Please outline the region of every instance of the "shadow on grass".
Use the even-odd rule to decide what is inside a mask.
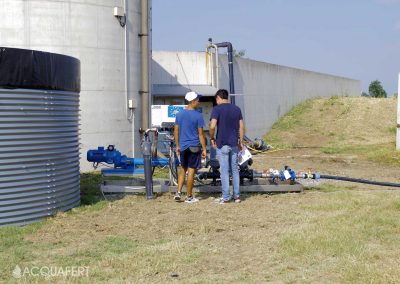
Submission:
[[[101,191],[100,187],[103,183],[105,179],[100,173],[96,172],[89,173],[82,173],[81,176],[80,190],[81,194],[81,206],[93,205],[97,204],[102,201],[113,201],[124,198],[125,194],[117,194],[103,195]],[[107,180],[125,180],[131,177],[126,177],[122,176],[122,177],[116,176],[118,177],[107,177]]]
[[[93,205],[101,201],[105,200],[105,195],[104,197],[100,189],[100,185],[104,182],[104,178],[102,177],[101,173],[97,172],[91,172],[89,173],[81,173],[80,180],[81,202],[81,206]],[[153,177],[155,179],[169,179],[169,173],[168,169],[163,169],[157,168],[154,170]],[[127,194],[112,194],[106,196],[106,201],[112,201],[123,198]],[[117,176],[113,177],[107,177],[106,180],[126,180],[132,178],[132,176]],[[134,177],[141,178],[145,178],[139,175]],[[140,195],[145,195],[143,194],[137,194]]]
[[[100,173],[82,173],[80,177],[81,205],[92,205],[104,199],[101,193],[100,189],[100,185],[102,181],[102,177]]]

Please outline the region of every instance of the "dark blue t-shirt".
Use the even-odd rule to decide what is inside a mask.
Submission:
[[[239,107],[235,105],[228,103],[224,103],[214,107],[211,114],[211,119],[217,119],[217,132],[216,139],[217,147],[220,148],[225,145],[228,145],[232,147],[238,146],[239,130],[239,121],[243,119],[241,111]]]
[[[195,110],[182,109],[176,116],[175,124],[179,126],[179,140],[181,151],[183,151],[191,146],[196,146],[200,145],[200,142],[198,132],[198,128],[204,128],[204,120],[201,113]]]

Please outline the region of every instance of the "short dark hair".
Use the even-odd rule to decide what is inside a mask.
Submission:
[[[229,95],[228,91],[225,89],[220,89],[216,92],[215,97],[219,96],[217,97],[221,97],[220,98],[225,100],[228,99]]]

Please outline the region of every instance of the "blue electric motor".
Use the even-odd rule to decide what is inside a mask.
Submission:
[[[95,164],[106,163],[110,165],[114,165],[114,168],[103,168],[101,171],[103,175],[115,175],[138,174],[144,174],[144,158],[130,158],[125,155],[121,154],[113,145],[109,145],[107,148],[99,146],[97,150],[91,150],[87,151],[87,159],[89,162],[93,162],[95,167],[98,166]],[[162,167],[169,166],[169,159],[165,158],[160,158],[156,157],[151,159],[151,167]]]
[[[131,161],[126,155],[122,155],[119,151],[115,149],[114,145],[109,145],[106,150],[104,147],[100,147],[99,146],[97,150],[89,150],[87,153],[87,159],[89,162],[100,163],[115,164],[113,165],[117,168],[121,168],[125,169],[131,166]]]

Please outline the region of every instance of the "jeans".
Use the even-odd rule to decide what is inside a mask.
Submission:
[[[239,150],[237,146],[233,147],[228,146],[227,144],[222,147],[216,149],[216,153],[220,166],[221,179],[222,189],[222,198],[226,201],[231,200],[229,187],[230,173],[230,169],[232,174],[233,194],[233,198],[235,199],[239,198],[240,192],[240,181],[238,159],[238,154]]]

